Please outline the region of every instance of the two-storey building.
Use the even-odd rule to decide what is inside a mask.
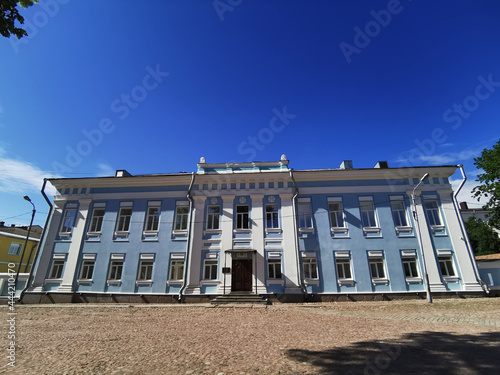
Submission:
[[[379,162],[374,168],[354,169],[351,161],[344,161],[339,169],[309,170],[291,170],[284,154],[279,162],[207,163],[202,157],[196,173],[132,175],[121,169],[114,177],[49,179],[57,190],[47,232],[42,243],[34,279],[24,296],[24,302],[57,301],[145,301],[150,302],[199,301],[234,292],[254,293],[282,301],[309,301],[426,296],[426,271],[431,292],[435,294],[479,294],[483,291],[449,178],[455,173],[457,166],[389,168],[386,162]],[[415,192],[416,208],[411,207],[413,190],[427,172],[428,176]]]

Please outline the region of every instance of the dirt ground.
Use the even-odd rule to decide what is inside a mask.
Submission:
[[[500,298],[438,299],[431,305],[424,301],[323,303],[319,304],[281,304],[264,307],[253,306],[237,307],[212,307],[208,305],[179,305],[175,306],[127,305],[15,305],[15,367],[9,366],[9,311],[6,305],[0,307],[3,318],[1,341],[4,353],[0,367],[0,373],[27,374],[311,374],[494,374],[500,373]]]

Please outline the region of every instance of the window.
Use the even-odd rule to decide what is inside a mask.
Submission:
[[[316,279],[318,278],[317,267],[317,262],[316,258],[303,258],[303,267],[304,275],[305,279]]]
[[[408,224],[405,210],[404,203],[403,201],[391,201],[391,205],[393,218],[395,226],[398,227],[404,227],[408,226]]]
[[[105,209],[99,208],[95,208],[97,209],[94,209],[91,221],[89,232],[101,232],[104,214],[105,213]]]
[[[280,279],[282,278],[281,265],[281,259],[268,259],[268,278],[273,279]]]
[[[439,256],[438,258],[442,276],[445,277],[454,277],[455,273],[453,265],[453,261],[451,256]]]
[[[425,209],[429,223],[432,226],[438,226],[442,225],[441,223],[438,205],[436,201],[426,201],[424,204]]]
[[[138,280],[151,280],[152,278],[153,265],[153,261],[147,260],[149,261],[141,261],[140,263]]]
[[[171,261],[170,270],[170,280],[182,280],[183,278],[184,264],[184,260],[173,260]]]
[[[220,206],[208,206],[207,211],[207,229],[210,230],[218,230],[219,228],[220,214]]]
[[[415,256],[403,256],[402,259],[403,266],[406,278],[419,278],[419,277],[416,258]]]
[[[237,217],[236,228],[239,229],[248,229],[249,227],[249,208],[248,204],[243,206],[237,206],[236,209]]]
[[[363,227],[377,227],[377,224],[375,218],[375,210],[373,202],[369,201],[361,201],[360,203],[360,207],[362,223]]]
[[[329,212],[331,227],[334,228],[341,228],[345,226],[344,223],[343,212],[342,203],[340,202],[336,202],[334,203],[329,203]]]
[[[123,261],[111,261],[110,270],[108,280],[113,281],[117,281],[121,280],[123,267]]]
[[[189,207],[187,206],[179,206],[176,208],[175,229],[176,230],[187,230],[188,217],[189,213]]]
[[[267,205],[266,206],[266,228],[279,228],[278,209],[278,205],[276,204],[269,204]]]
[[[313,227],[311,203],[299,203],[298,206],[298,214],[299,228],[311,228]]]
[[[54,259],[52,265],[49,278],[52,279],[60,279],[62,275],[64,265],[65,261],[63,260]]]
[[[350,259],[348,258],[336,258],[337,273],[338,279],[352,279],[351,269],[350,264]]]
[[[8,255],[13,255],[17,256],[19,255],[23,245],[22,243],[12,242],[10,245],[8,252]]]
[[[120,208],[118,220],[117,231],[120,232],[128,232],[130,227],[130,223],[132,212],[132,208]]]
[[[61,228],[61,233],[71,233],[72,229],[73,229],[76,216],[76,210],[74,209],[66,209]]]
[[[146,220],[146,226],[145,230],[149,232],[154,232],[158,231],[159,226],[160,208],[161,207],[148,207],[148,210]]]
[[[384,260],[382,257],[373,257],[369,258],[369,263],[372,280],[377,279],[385,279]]]
[[[217,278],[217,267],[218,261],[216,260],[205,260],[204,267],[204,280],[216,280]]]
[[[82,264],[82,267],[80,277],[81,280],[92,280],[95,263],[95,261],[93,260],[84,260]]]

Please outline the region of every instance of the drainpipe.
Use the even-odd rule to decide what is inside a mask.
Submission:
[[[488,294],[490,292],[485,282],[480,278],[479,273],[472,248],[470,242],[467,231],[465,227],[462,215],[461,215],[457,197],[461,189],[467,180],[467,178],[462,164],[456,166],[461,169],[460,170],[462,174],[463,180],[454,194],[453,202],[458,216],[459,222],[462,232],[464,236],[463,238],[473,265],[473,267],[477,281],[480,283],[485,293]]]
[[[178,300],[182,303],[182,297],[185,290],[187,286],[187,281],[189,274],[188,270],[189,268],[189,261],[191,250],[191,240],[192,218],[193,204],[193,200],[191,196],[191,192],[195,179],[196,173],[192,173],[192,179],[188,189],[187,196],[188,201],[189,199],[189,217],[188,221],[189,223],[187,243],[186,254],[184,268],[183,283],[179,291]]]
[[[300,262],[300,256],[299,243],[297,229],[296,205],[296,199],[299,194],[299,190],[293,175],[293,169],[290,169],[290,176],[294,185],[295,192],[292,198],[293,213],[294,233],[296,252],[297,258],[297,266],[299,278],[299,285],[304,295],[305,300],[307,300],[307,289],[305,285],[304,280],[302,269]]]
[[[47,178],[45,178],[42,186],[41,193],[49,206],[49,210],[41,236],[39,242],[32,264],[30,272],[24,288],[21,292],[19,299],[21,302],[24,293],[27,289],[32,278],[34,269],[40,253],[45,235],[47,233],[49,221],[51,217],[53,206],[49,199],[45,193],[45,189],[47,181]]]

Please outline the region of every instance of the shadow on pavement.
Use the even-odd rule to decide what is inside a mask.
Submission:
[[[313,351],[297,349],[291,349],[286,352],[288,357],[299,362],[306,362],[319,368],[317,373],[326,374],[363,374],[367,375],[398,374],[498,374],[500,367],[500,332],[491,332],[474,335],[457,335],[441,332],[410,333],[397,340],[375,341],[358,342],[349,347],[331,349],[323,351]]]

